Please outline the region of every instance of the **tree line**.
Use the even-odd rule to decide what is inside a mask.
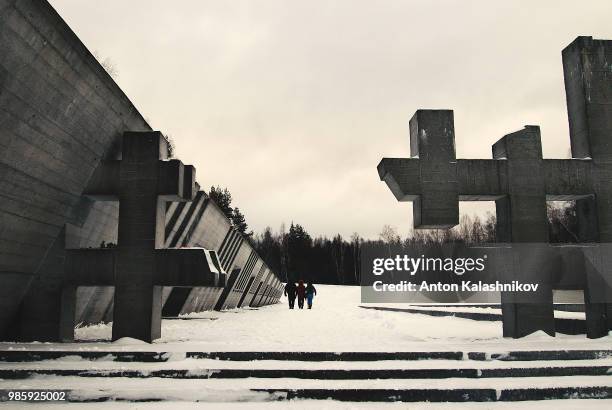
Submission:
[[[489,214],[484,222],[480,217],[462,216],[459,226],[449,230],[419,230],[409,237],[401,238],[396,229],[387,224],[383,227],[378,239],[374,240],[362,238],[357,232],[347,239],[338,234],[331,238],[320,236],[313,239],[301,224],[292,223],[287,231],[283,224],[277,233],[273,232],[271,228],[266,228],[263,233],[254,236],[253,240],[255,248],[271,269],[279,273],[284,280],[303,280],[326,284],[356,285],[360,283],[361,249],[367,246],[376,247],[401,245],[409,247],[431,247],[435,244],[448,243],[459,241],[468,244],[492,242],[495,235],[495,220],[493,215]]]
[[[269,226],[261,233],[255,234],[248,230],[248,225],[244,216],[237,207],[232,207],[230,193],[226,188],[212,187],[210,196],[230,219],[235,227],[246,236],[258,253],[272,270],[278,273],[283,280],[296,280],[301,279],[317,283],[328,284],[355,285],[360,283],[361,249],[365,246],[400,245],[414,249],[424,249],[435,248],[448,243],[460,243],[468,246],[474,244],[495,242],[496,234],[496,216],[488,212],[483,218],[479,216],[461,215],[459,226],[446,230],[416,230],[409,236],[403,239],[391,225],[384,225],[377,239],[364,239],[357,233],[353,233],[350,238],[344,238],[339,234],[332,237],[318,236],[313,238],[301,224],[291,222],[288,230],[283,223],[276,233]],[[549,240],[554,243],[577,242],[578,225],[574,202],[548,204],[547,210],[548,216]]]

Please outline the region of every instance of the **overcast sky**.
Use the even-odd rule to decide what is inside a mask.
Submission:
[[[406,235],[412,227],[411,204],[397,202],[384,183],[379,181],[375,167],[383,156],[409,156],[408,121],[417,108],[445,108],[455,110],[456,149],[459,158],[491,158],[491,145],[501,137],[528,124],[541,125],[545,157],[568,157],[569,141],[560,51],[578,35],[612,39],[612,1],[448,1],[180,0],[50,0],[52,4],[91,51],[111,60],[118,70],[117,82],[154,128],[174,137],[178,159],[196,166],[198,182],[207,189],[215,184],[228,187],[251,227],[258,232],[271,225],[276,231],[282,222],[302,224],[312,235],[359,234],[376,239],[384,224],[390,224]]]

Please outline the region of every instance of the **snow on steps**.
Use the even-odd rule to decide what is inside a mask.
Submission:
[[[359,308],[390,312],[419,314],[437,317],[453,317],[478,321],[502,321],[501,307],[495,308],[488,307],[440,306],[433,305],[427,306],[425,305],[413,306],[406,308],[371,306],[365,306],[361,305]],[[554,315],[555,332],[567,335],[584,335],[586,332],[586,321],[583,312],[568,312],[555,310]]]
[[[469,352],[452,351],[432,352],[350,352],[342,353],[320,352],[187,352],[37,351],[0,351],[0,389],[69,389],[71,401],[80,402],[117,400],[134,401],[174,400],[215,402],[224,401],[261,401],[303,399],[331,399],[343,401],[431,401],[442,402],[511,401],[580,398],[612,398],[612,350],[549,350],[551,351]]]
[[[325,380],[265,379],[250,379],[230,380],[216,379],[194,380],[91,378],[83,379],[75,377],[38,377],[18,385],[12,385],[7,388],[71,389],[70,400],[76,402],[103,401],[157,401],[161,400],[214,402],[221,401],[266,401],[302,399],[353,401],[404,401],[409,402],[428,401],[432,402],[507,401],[522,401],[529,400],[610,398],[612,394],[612,385],[601,377],[571,377],[560,380],[516,379],[475,380],[445,379],[433,383],[429,380],[354,380],[331,383]]]
[[[244,361],[267,360],[300,361],[370,361],[403,360],[411,361],[418,360],[490,360],[513,361],[551,360],[587,360],[612,358],[612,349],[586,349],[548,350],[519,350],[506,352],[484,351],[446,351],[366,352],[299,352],[289,351],[267,352],[242,352],[238,351],[222,352],[172,352],[138,351],[86,350],[18,350],[0,350],[0,362],[21,362],[71,358],[87,360],[108,360],[124,362],[165,362],[174,360],[193,359],[213,359],[223,361]]]

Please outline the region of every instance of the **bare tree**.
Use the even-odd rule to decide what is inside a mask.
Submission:
[[[396,228],[389,225],[384,225],[382,231],[379,235],[382,241],[387,244],[389,256],[391,256],[391,246],[400,243],[401,239],[398,233]]]
[[[351,242],[353,246],[353,261],[354,273],[355,283],[358,284],[360,283],[360,259],[361,245],[363,240],[357,232],[354,232],[351,236]]]
[[[98,51],[94,50],[92,54],[100,64],[111,77],[116,80],[119,73],[119,72],[114,62],[108,57],[102,57]]]
[[[388,244],[392,244],[401,242],[400,241],[400,237],[398,233],[396,228],[389,225],[384,225],[380,234],[379,235],[382,241]]]

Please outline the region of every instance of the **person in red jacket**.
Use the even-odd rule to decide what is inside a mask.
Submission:
[[[304,285],[304,281],[303,280],[299,280],[297,289],[298,305],[299,309],[303,309],[304,305],[304,301],[305,297],[306,289]]]

